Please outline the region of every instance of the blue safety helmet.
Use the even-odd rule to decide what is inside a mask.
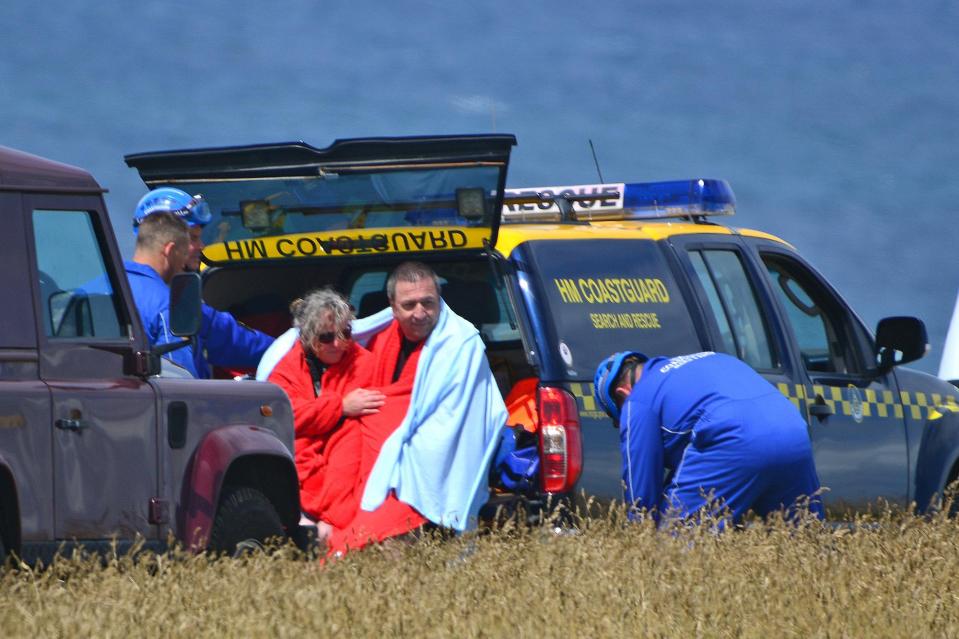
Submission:
[[[191,195],[177,188],[161,187],[150,191],[140,199],[134,212],[133,224],[135,232],[144,219],[152,213],[161,212],[169,212],[175,214],[190,226],[204,226],[211,221],[212,215],[209,207],[200,195]]]
[[[598,404],[618,423],[620,416],[620,410],[613,398],[612,391],[612,386],[618,376],[623,363],[628,357],[638,357],[642,363],[649,359],[642,353],[634,351],[623,351],[611,355],[598,365],[594,378],[594,395]]]

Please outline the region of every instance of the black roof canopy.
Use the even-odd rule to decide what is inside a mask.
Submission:
[[[325,149],[317,148],[301,141],[226,147],[203,148],[130,154],[124,158],[128,166],[136,169],[146,184],[151,185],[181,179],[217,179],[316,175],[320,172],[352,171],[429,163],[448,164],[489,162],[507,164],[512,146],[516,144],[515,136],[509,134],[465,135],[338,139]]]

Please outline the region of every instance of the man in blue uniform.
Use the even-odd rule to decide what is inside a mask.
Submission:
[[[182,271],[189,254],[189,240],[187,227],[183,220],[170,213],[163,212],[153,215],[142,223],[138,235],[133,259],[125,261],[124,265],[136,305],[151,345],[159,345],[183,340],[170,332],[169,299],[169,283],[173,276]],[[192,347],[186,346],[163,356],[196,376]],[[89,290],[98,290],[104,283],[92,283]]]
[[[643,509],[653,511],[654,518],[663,515],[686,518],[700,514],[703,508],[715,514],[724,506],[735,522],[750,510],[762,516],[784,509],[792,510],[798,500],[811,497],[810,510],[821,518],[823,509],[815,495],[820,488],[804,419],[788,400],[744,362],[720,353],[706,352],[672,358],[658,357],[650,359],[638,352],[621,352],[608,357],[598,368],[594,379],[595,399],[618,424],[620,432],[623,480],[631,517]]]
[[[203,303],[201,328],[196,337],[195,348],[189,351],[193,365],[187,368],[198,378],[207,378],[211,376],[210,364],[231,368],[255,368],[263,354],[273,341],[272,337],[240,324],[228,313],[218,311]],[[184,221],[188,228],[188,253],[180,270],[198,271],[203,244],[199,234],[212,217],[209,208],[200,196],[192,196],[179,189],[163,187],[149,192],[142,197],[135,210],[133,223],[135,233],[141,234],[146,221],[155,213],[170,213]],[[132,277],[130,281],[135,299],[139,298],[137,285]]]

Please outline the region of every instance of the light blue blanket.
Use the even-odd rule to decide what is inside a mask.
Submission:
[[[267,349],[261,358],[256,370],[255,379],[259,381],[267,381],[269,376],[273,369],[286,354],[294,345],[299,338],[299,328],[290,328],[274,340],[273,344]]]
[[[479,509],[488,499],[488,469],[507,418],[507,412],[485,356],[485,348],[479,333],[473,325],[457,315],[443,302],[437,325],[427,339],[419,358],[409,409],[403,421],[384,444],[367,482],[361,504],[364,510],[374,510],[383,503],[390,490],[394,490],[398,499],[412,506],[431,522],[460,531],[475,528]]]

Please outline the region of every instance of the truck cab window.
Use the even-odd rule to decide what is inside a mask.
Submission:
[[[689,252],[690,259],[702,287],[719,330],[723,350],[738,357],[756,369],[767,370],[777,367],[770,343],[766,324],[754,291],[739,255],[733,250],[695,250]]]
[[[833,296],[816,283],[814,276],[801,266],[784,258],[768,254],[761,256],[769,274],[772,287],[784,308],[798,344],[803,364],[809,373],[855,374],[861,372],[852,339],[843,323],[839,307]]]
[[[107,270],[90,214],[84,211],[34,210],[33,215],[34,236],[38,271],[36,274],[41,301],[41,315],[46,336],[50,338],[69,338],[88,337],[113,339],[125,337],[117,310],[116,295]]]

